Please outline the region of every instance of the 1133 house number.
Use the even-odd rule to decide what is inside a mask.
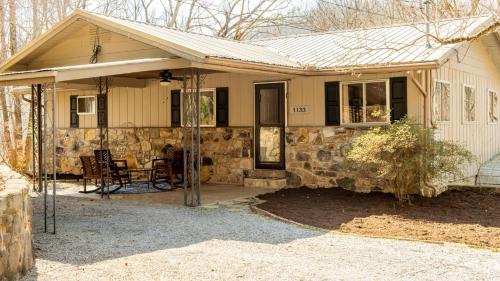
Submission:
[[[292,113],[308,113],[309,111],[308,106],[304,106],[306,105],[302,106],[296,106],[292,107]]]

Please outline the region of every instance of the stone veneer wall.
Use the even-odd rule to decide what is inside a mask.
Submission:
[[[253,168],[253,128],[201,128],[201,149],[202,153],[205,178],[211,183],[222,183],[243,184],[243,171]],[[126,159],[131,163],[137,163],[138,167],[146,167],[151,165],[152,159],[160,157],[162,148],[167,144],[180,145],[182,141],[182,128],[109,128],[109,146],[115,159]],[[81,172],[80,155],[93,155],[93,150],[99,148],[99,129],[84,129],[72,128],[70,129],[58,129],[57,136],[57,161],[58,173],[79,175]]]
[[[288,186],[330,187],[337,186],[361,192],[368,192],[374,190],[384,190],[385,184],[372,177],[368,176],[374,171],[366,171],[367,178],[353,177],[353,174],[343,167],[342,163],[355,138],[368,129],[364,128],[323,127],[289,127],[286,131],[286,161]]]
[[[338,186],[358,191],[367,192],[373,190],[383,190],[384,184],[370,177],[363,178],[355,177],[341,165],[349,148],[355,138],[368,129],[364,128],[321,127],[287,127],[285,144],[287,181],[289,186],[329,187]],[[208,182],[219,183],[242,184],[244,176],[253,169],[253,129],[249,127],[241,128],[201,128],[201,147],[203,159],[202,173]],[[162,147],[167,144],[180,145],[182,141],[182,128],[109,128],[110,148],[115,159],[127,159],[132,163],[136,163],[140,167],[146,167],[151,165],[151,160],[160,156]],[[59,129],[57,138],[58,172],[77,175],[81,174],[80,155],[93,155],[93,150],[99,147],[98,129]]]
[[[29,184],[16,173],[11,171],[7,166],[0,164],[0,280],[17,280],[20,276],[25,274],[33,266],[32,239],[32,214],[31,199],[29,195]]]

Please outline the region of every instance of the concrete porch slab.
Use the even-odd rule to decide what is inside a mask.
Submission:
[[[214,204],[226,201],[235,200],[243,198],[253,197],[262,194],[276,191],[276,189],[259,187],[245,187],[242,185],[216,184],[202,184],[200,189],[202,205]],[[183,190],[179,188],[172,191],[136,194],[111,194],[110,196],[112,201],[118,201],[135,202],[139,204],[145,204],[149,205],[154,204],[162,204],[183,206]],[[90,193],[87,194],[79,193],[83,188],[82,182],[57,182],[57,196],[65,196],[85,198],[90,199],[101,200],[100,194]],[[49,194],[51,194],[51,186],[49,186]]]

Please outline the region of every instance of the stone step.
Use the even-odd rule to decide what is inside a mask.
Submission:
[[[245,178],[252,178],[271,179],[283,179],[287,177],[286,171],[284,170],[274,170],[260,169],[256,169],[254,170],[250,170],[245,176]]]
[[[287,182],[286,178],[245,178],[244,181],[244,187],[252,187],[265,188],[269,188],[278,189],[285,188],[287,184]]]

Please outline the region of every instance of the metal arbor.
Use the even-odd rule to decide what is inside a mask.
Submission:
[[[184,205],[193,207],[200,205],[200,166],[201,162],[200,143],[200,113],[199,109],[200,99],[200,75],[199,70],[191,69],[188,74],[185,70],[183,77],[182,102],[183,114],[182,142],[184,153]]]
[[[56,234],[56,182],[57,178],[56,157],[56,127],[55,122],[56,118],[55,103],[57,94],[55,82],[50,84],[33,84],[31,87],[31,93],[32,113],[31,117],[32,127],[31,133],[33,138],[32,145],[32,165],[33,189],[39,192],[43,191],[44,201],[44,231],[48,232],[48,186],[49,182],[48,175],[48,157],[51,152],[52,164],[52,211],[53,233]],[[48,131],[47,111],[48,107],[49,89],[51,87],[51,107],[52,111],[51,118],[51,134]],[[46,149],[50,139],[51,141],[52,150]]]

